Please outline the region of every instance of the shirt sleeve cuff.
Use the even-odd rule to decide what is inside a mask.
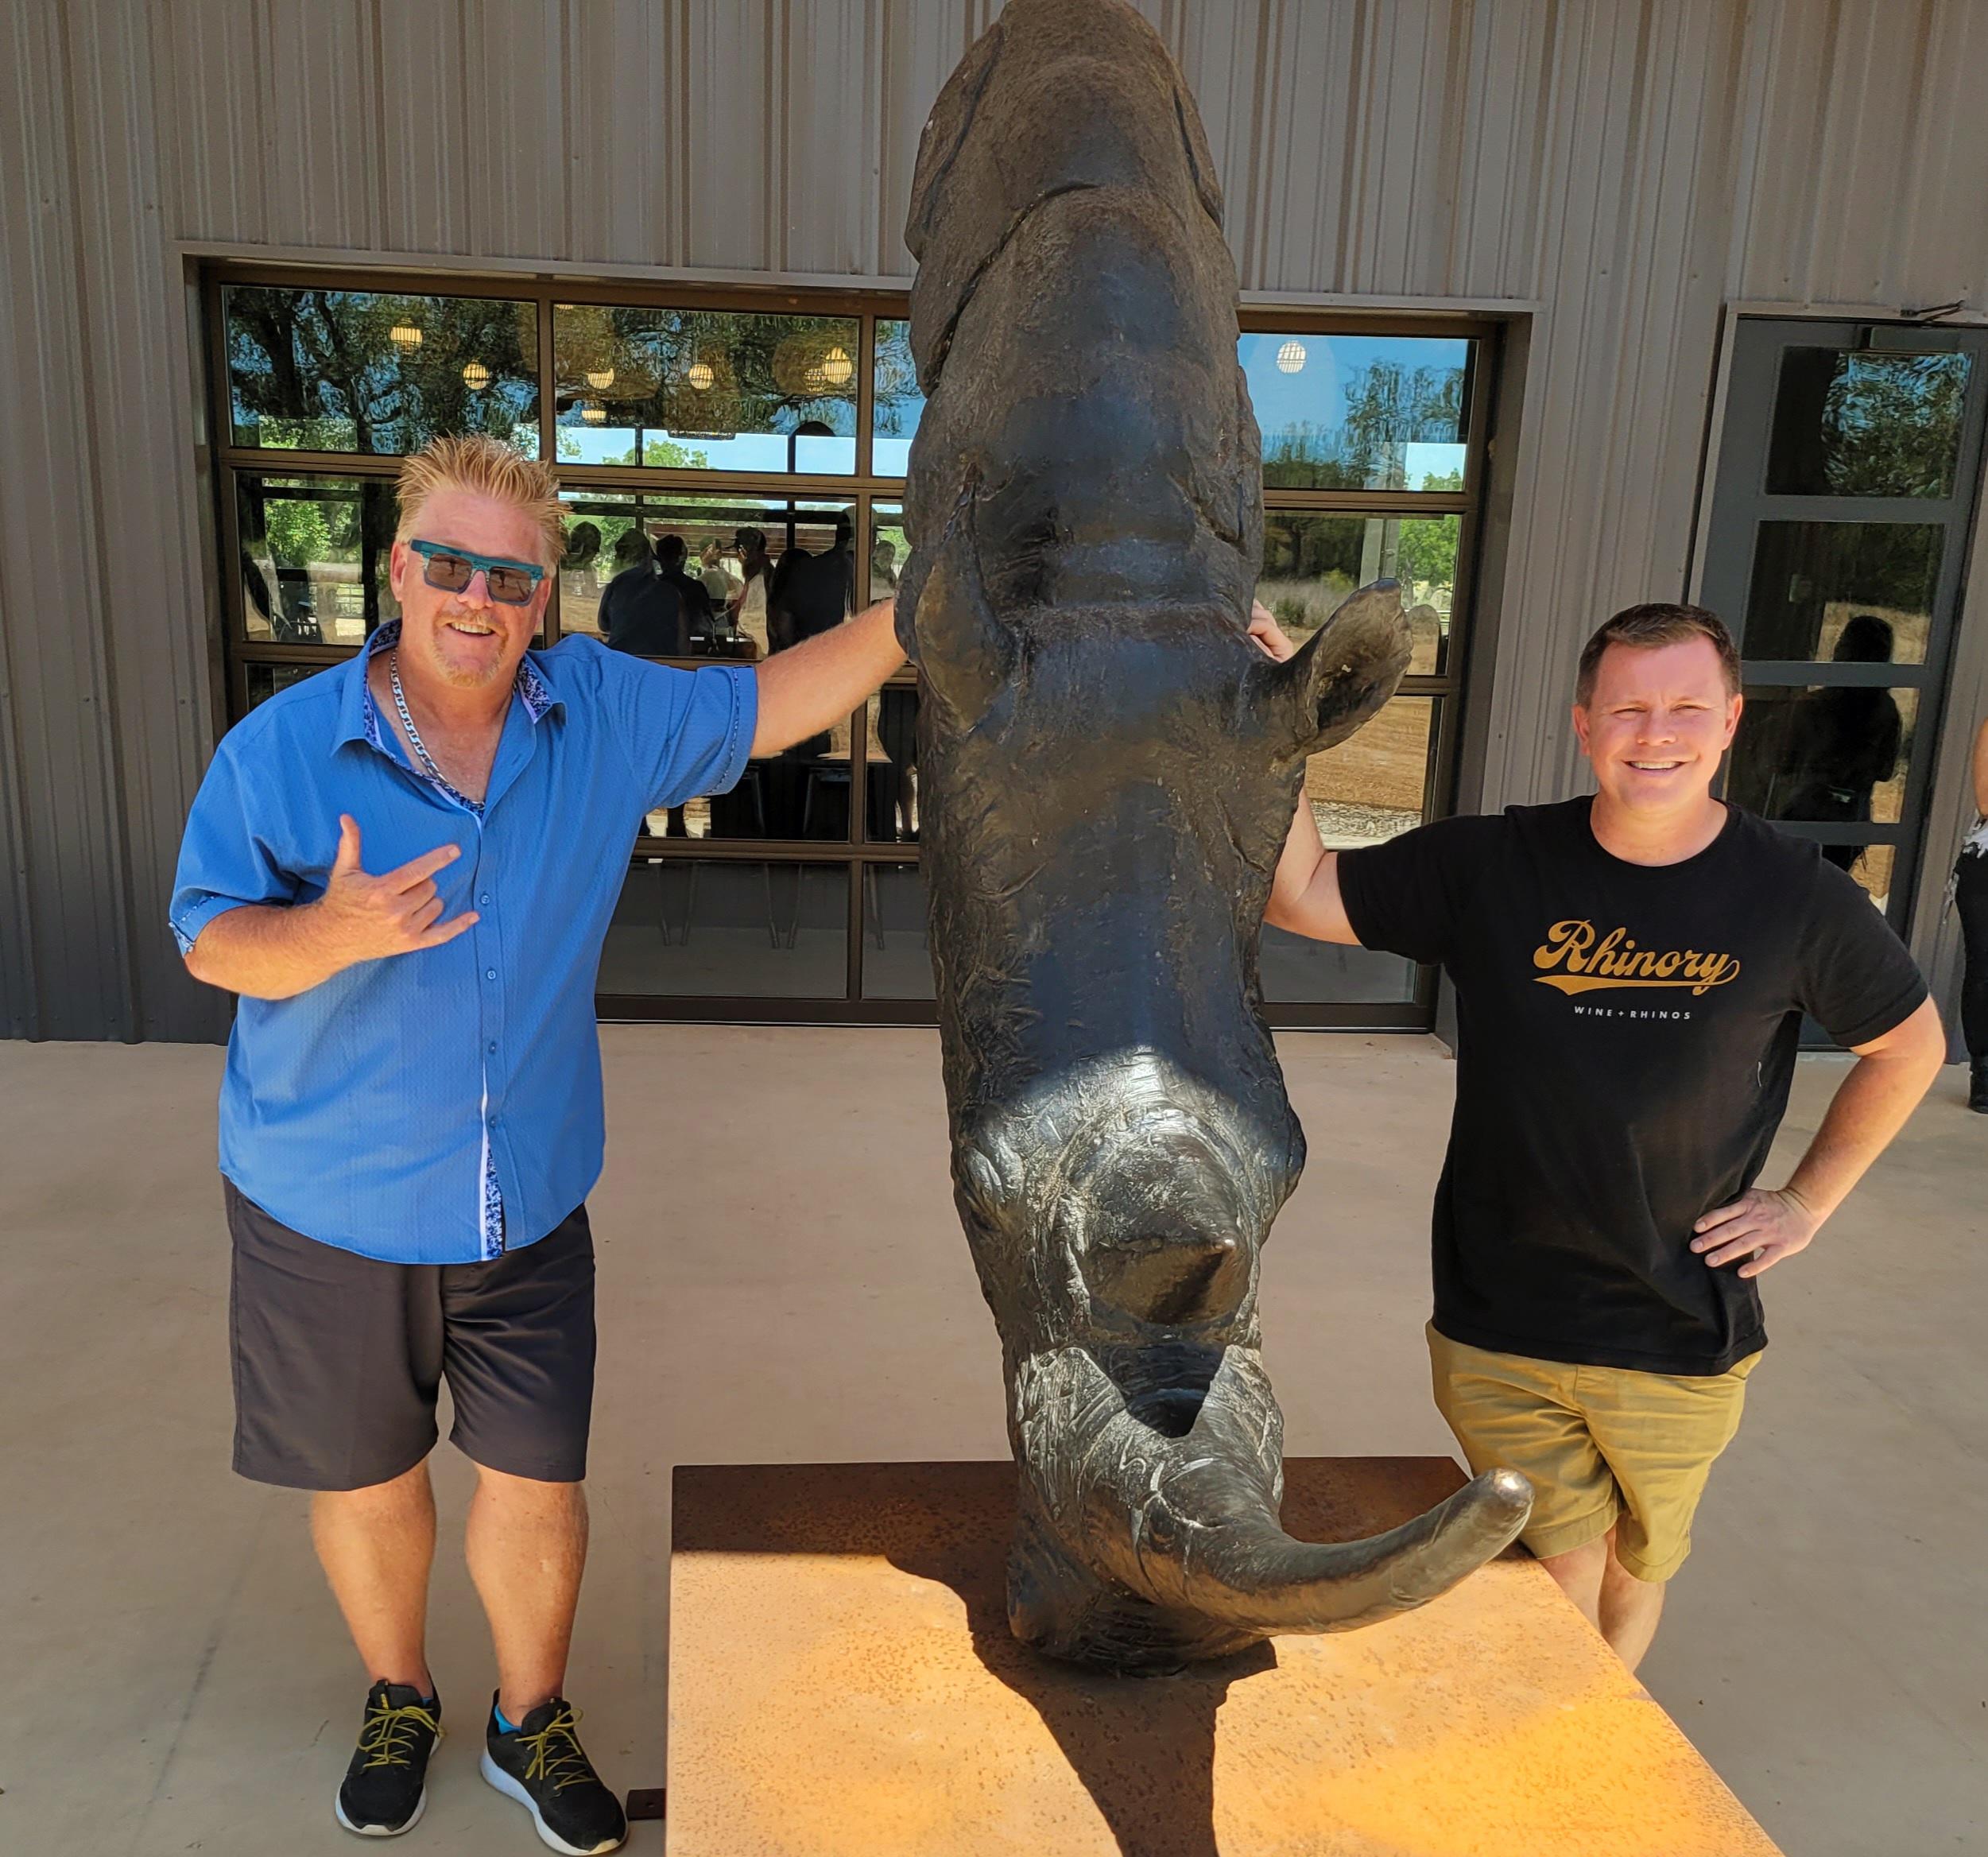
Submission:
[[[1850,1049],[1871,1042],[1897,1029],[1931,995],[1923,978],[1882,1010],[1866,1015],[1862,1020],[1847,1026],[1825,1025],[1824,1029],[1845,1049]]]
[[[1340,851],[1336,867],[1342,909],[1361,946],[1370,948],[1382,945],[1380,931],[1370,914],[1362,847]]]
[[[756,672],[750,666],[713,667],[728,677],[732,684],[731,715],[723,758],[711,792],[730,792],[743,776],[750,759],[758,721],[758,691]]]
[[[197,897],[173,909],[169,922],[183,959],[190,953],[200,932],[213,919],[234,909],[247,906],[245,899],[211,894]]]

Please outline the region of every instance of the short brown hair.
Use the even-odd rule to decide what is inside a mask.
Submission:
[[[428,498],[439,489],[455,487],[516,507],[533,521],[541,532],[542,562],[548,568],[556,567],[564,551],[564,536],[556,475],[545,464],[526,459],[503,442],[483,433],[438,437],[403,460],[396,486],[401,514],[397,534],[403,541],[410,534]]]
[[[1702,638],[1712,644],[1719,657],[1728,696],[1738,695],[1742,684],[1741,663],[1737,647],[1723,621],[1710,610],[1688,604],[1655,603],[1636,605],[1617,613],[1596,630],[1583,649],[1578,665],[1575,702],[1584,708],[1591,699],[1600,659],[1611,645],[1649,650]]]

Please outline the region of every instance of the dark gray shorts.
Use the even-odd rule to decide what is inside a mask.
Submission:
[[[389,1481],[423,1461],[436,1444],[437,1387],[446,1376],[455,1410],[451,1440],[480,1466],[538,1481],[573,1483],[584,1479],[595,1353],[593,1244],[583,1204],[543,1239],[485,1263],[417,1266],[374,1261],[296,1234],[224,1183],[233,1252],[231,1317],[236,1413],[234,1469],[257,1482],[316,1491],[350,1491]]]

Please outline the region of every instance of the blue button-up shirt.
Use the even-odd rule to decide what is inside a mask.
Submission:
[[[378,874],[448,842],[462,854],[436,876],[447,917],[474,909],[477,925],[440,947],[360,963],[290,999],[239,1001],[220,1100],[220,1168],[246,1197],[297,1232],[359,1254],[403,1263],[461,1264],[488,1254],[485,1173],[494,1175],[510,1249],[541,1238],[583,1201],[600,1172],[605,1125],[593,995],[600,953],[645,812],[734,785],[746,767],[757,722],[756,680],[749,667],[667,669],[572,638],[524,659],[481,809],[471,809],[416,771],[375,712],[365,680],[369,653],[277,693],[226,735],[196,797],[183,842],[169,917],[183,952],[213,917],[242,904],[305,904],[324,892],[345,812],[359,824],[363,868]]]

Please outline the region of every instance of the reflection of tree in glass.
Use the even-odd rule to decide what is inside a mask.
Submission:
[[[818,421],[835,436],[854,435],[860,324],[852,319],[779,314],[561,304],[556,310],[556,411],[562,425],[579,421],[586,405],[599,406],[610,427],[650,427],[661,432],[726,438],[740,432],[792,434],[804,421]],[[653,456],[652,443],[641,461],[652,464],[679,461]]]
[[[304,568],[332,559],[333,541],[323,507],[315,502],[271,500],[266,508],[267,541],[269,553],[278,568]]]
[[[904,320],[879,320],[878,324],[874,378],[873,390],[874,411],[874,431],[880,436],[903,438],[915,432],[924,405],[909,343],[909,324]]]
[[[1769,487],[1777,493],[1919,498],[1943,497],[1951,492],[1971,359],[1958,352],[1914,354],[1794,347],[1784,358],[1777,398]]]
[[[1266,487],[1331,489],[1404,487],[1404,448],[1413,443],[1455,444],[1462,433],[1463,372],[1461,367],[1408,369],[1398,362],[1375,361],[1352,377],[1346,387],[1344,421],[1336,429],[1303,423],[1285,428],[1273,436],[1265,456],[1264,482]]]
[[[536,312],[530,304],[479,298],[445,298],[268,287],[234,287],[227,293],[228,362],[238,442],[281,448],[404,453],[439,434],[485,432],[516,444],[529,456],[537,449]],[[396,330],[419,331],[419,343],[396,342]],[[487,383],[478,387],[464,374],[474,362]]]
[[[641,445],[641,457],[637,457],[634,441],[622,452],[603,454],[587,459],[588,463],[607,465],[641,465],[661,468],[702,468],[709,467],[709,454],[703,449],[684,445],[672,440],[644,436]],[[582,459],[583,449],[579,428],[562,427],[556,433],[558,458],[576,462]]]

